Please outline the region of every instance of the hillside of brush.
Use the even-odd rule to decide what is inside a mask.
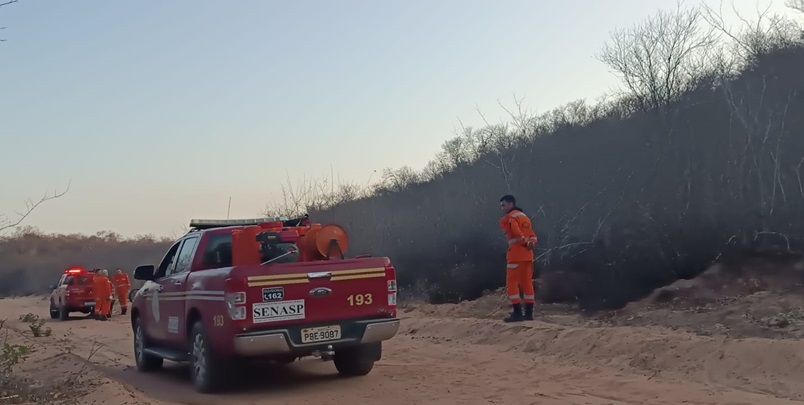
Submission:
[[[455,302],[479,297],[486,290],[503,285],[505,241],[498,227],[500,197],[511,192],[532,220],[540,240],[536,265],[543,275],[541,299],[546,302],[575,302],[585,309],[618,308],[676,280],[693,278],[717,261],[729,264],[760,256],[778,259],[800,254],[804,240],[804,186],[801,179],[804,160],[804,52],[801,29],[777,20],[766,28],[727,35],[731,44],[714,42],[717,24],[713,14],[693,10],[659,15],[631,29],[616,32],[600,58],[621,75],[626,91],[618,97],[592,105],[580,100],[536,118],[514,111],[511,125],[490,125],[480,129],[464,128],[464,134],[444,144],[441,154],[420,174],[407,168],[385,172],[385,184],[363,199],[335,198],[336,202],[313,213],[316,217],[343,224],[353,237],[352,250],[391,256],[399,269],[400,286],[426,295],[431,302]]]
[[[142,236],[126,238],[111,232],[99,232],[94,235],[68,234],[46,234],[29,227],[22,227],[15,232],[0,239],[0,297],[48,292],[48,285],[56,283],[67,267],[74,266],[81,266],[88,269],[97,268],[115,269],[120,268],[132,273],[137,265],[159,262],[171,243],[171,239]]]
[[[503,284],[505,241],[498,227],[500,197],[511,192],[532,220],[539,238],[537,268],[544,277],[540,298],[546,302],[574,302],[586,309],[619,308],[679,279],[691,279],[716,262],[740,262],[747,256],[786,256],[798,254],[804,245],[804,136],[804,50],[799,39],[800,30],[767,30],[727,36],[737,43],[712,44],[713,30],[671,30],[666,27],[701,25],[702,13],[681,12],[659,16],[614,38],[600,58],[624,78],[624,92],[597,103],[576,101],[537,117],[519,109],[509,109],[511,123],[468,129],[444,144],[443,149],[422,172],[407,168],[385,171],[381,184],[369,190],[346,184],[333,193],[317,184],[286,190],[285,206],[270,212],[295,214],[307,209],[315,221],[343,224],[351,238],[350,252],[388,256],[395,262],[403,291],[424,296],[435,303],[473,299]],[[68,265],[130,269],[146,260],[155,261],[164,253],[168,242],[151,237],[124,239],[108,232],[95,235],[49,235],[23,230],[0,239],[0,295],[41,291]],[[665,55],[645,67],[644,56],[655,58]]]
[[[436,302],[476,298],[484,290],[503,285],[505,241],[498,227],[500,196],[511,192],[532,220],[539,239],[538,264],[546,278],[556,284],[545,300],[578,300],[584,307],[618,307],[674,280],[692,278],[719,259],[739,260],[742,254],[771,254],[801,251],[804,240],[804,187],[801,180],[804,152],[804,48],[792,47],[764,56],[733,79],[716,85],[705,81],[663,110],[625,114],[614,107],[607,112],[576,104],[569,107],[545,130],[509,140],[512,145],[499,152],[479,152],[469,160],[456,160],[453,168],[428,181],[412,182],[385,194],[341,204],[314,215],[343,224],[353,237],[352,250],[391,256],[399,268],[401,285],[420,289]]]

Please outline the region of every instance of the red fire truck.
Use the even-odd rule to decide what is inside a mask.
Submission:
[[[137,267],[134,278],[145,282],[134,296],[131,316],[137,369],[143,372],[161,368],[164,359],[191,363],[191,375],[196,389],[201,392],[211,392],[224,388],[233,366],[242,360],[259,358],[287,362],[310,355],[333,361],[338,372],[345,376],[367,375],[381,357],[382,342],[391,338],[398,332],[396,271],[387,257],[360,256],[351,258],[343,256],[349,244],[346,232],[337,225],[311,224],[303,219],[263,218],[251,220],[191,220],[191,231],[174,243],[159,264]]]
[[[79,267],[73,267],[65,270],[64,273],[56,285],[51,285],[50,308],[50,315],[52,319],[68,320],[70,312],[80,312],[86,314],[90,314],[93,312],[95,305],[93,290],[93,283],[94,273]]]

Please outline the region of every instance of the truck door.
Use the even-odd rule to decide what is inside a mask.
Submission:
[[[186,340],[186,318],[187,292],[188,286],[187,281],[194,253],[199,240],[198,236],[185,238],[178,252],[175,266],[170,270],[162,283],[163,289],[161,293],[164,299],[160,308],[166,317],[166,330],[167,344],[174,349],[187,349]]]
[[[54,292],[55,299],[54,301],[57,306],[61,306],[65,304],[66,287],[65,280],[67,276],[63,274],[58,283]]]
[[[143,287],[143,293],[147,294],[148,298],[146,302],[143,319],[145,326],[145,330],[148,337],[160,342],[164,342],[168,339],[167,332],[167,317],[164,313],[164,305],[168,304],[169,297],[164,296],[166,288],[170,283],[168,275],[173,273],[174,268],[179,247],[183,241],[179,241],[173,244],[156,270],[154,276],[154,280]],[[171,291],[169,287],[167,290]]]

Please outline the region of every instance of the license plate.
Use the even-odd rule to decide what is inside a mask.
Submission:
[[[93,301],[87,301],[89,302],[85,302],[85,306],[94,306],[95,304],[95,302]]]
[[[336,325],[335,326],[331,326],[311,328],[301,329],[301,338],[303,343],[311,343],[341,339],[341,330],[340,326]]]

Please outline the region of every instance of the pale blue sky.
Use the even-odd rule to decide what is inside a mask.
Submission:
[[[405,165],[422,168],[458,125],[458,117],[467,125],[482,125],[476,106],[495,122],[505,117],[496,100],[512,105],[514,92],[531,111],[542,112],[577,98],[593,99],[617,85],[616,78],[594,57],[612,29],[633,24],[662,8],[674,8],[676,0],[558,1],[514,0],[300,1],[104,1],[26,0],[0,9],[0,35],[8,41],[0,44],[0,214],[23,208],[23,200],[72,181],[72,190],[64,197],[41,207],[26,222],[48,232],[93,232],[110,229],[125,234],[169,234],[196,217],[225,217],[229,196],[233,196],[232,217],[255,217],[279,192],[288,170],[292,178],[329,176],[331,168],[341,179],[368,182],[374,170]],[[739,9],[755,10],[756,0],[734,0]],[[775,0],[774,8],[783,10],[783,0]]]

